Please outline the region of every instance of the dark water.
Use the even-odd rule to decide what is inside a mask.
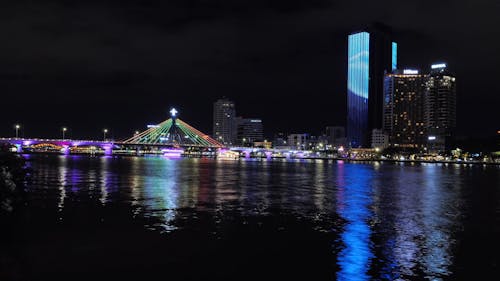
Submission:
[[[475,166],[432,164],[397,164],[377,163],[355,164],[332,161],[231,161],[196,159],[131,158],[30,156],[30,164],[35,171],[29,188],[27,209],[14,232],[16,242],[11,276],[20,280],[317,280],[494,280],[499,278],[500,200],[500,168],[493,166]]]

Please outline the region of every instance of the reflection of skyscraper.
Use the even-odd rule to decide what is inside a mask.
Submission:
[[[371,129],[378,129],[382,128],[383,86],[384,73],[388,72],[397,67],[397,44],[391,40],[390,32],[388,28],[383,26],[372,26],[365,31],[348,35],[348,68],[347,91],[347,101],[348,105],[347,112],[347,135],[350,146],[355,147],[367,147],[369,144]]]
[[[373,202],[373,190],[370,185],[373,175],[373,171],[368,167],[339,165],[337,177],[338,184],[336,197],[337,201],[337,212],[345,222],[341,236],[343,247],[339,253],[337,262],[341,269],[337,273],[337,280],[369,280],[368,272],[373,254],[370,244],[370,237],[372,233],[370,226],[368,222],[372,219],[373,213],[370,207]]]
[[[236,141],[237,127],[235,106],[234,102],[226,99],[219,99],[214,103],[213,112],[213,138],[222,143],[226,145],[233,145]]]

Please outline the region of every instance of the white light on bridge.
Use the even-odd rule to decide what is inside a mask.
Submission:
[[[178,112],[175,108],[172,108],[170,111],[172,117],[175,117]]]

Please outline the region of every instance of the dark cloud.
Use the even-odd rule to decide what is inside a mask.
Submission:
[[[496,108],[500,101],[498,95],[500,88],[496,82],[500,58],[496,53],[500,48],[499,19],[500,5],[484,0],[471,2],[453,1],[316,1],[286,0],[152,1],[109,1],[17,1],[6,4],[0,10],[0,88],[6,104],[15,104],[0,113],[3,124],[0,128],[0,135],[9,135],[13,122],[24,122],[31,131],[30,135],[50,135],[58,132],[55,124],[63,123],[74,128],[74,133],[83,136],[100,135],[101,126],[112,126],[117,135],[124,135],[150,122],[164,118],[169,105],[180,106],[184,118],[207,132],[211,131],[212,102],[223,95],[235,99],[240,115],[263,117],[267,131],[309,131],[315,133],[325,126],[345,123],[346,34],[375,20],[393,26],[400,47],[400,64],[425,69],[431,62],[446,60],[458,78],[460,132],[470,134],[485,134],[495,130],[500,116]]]

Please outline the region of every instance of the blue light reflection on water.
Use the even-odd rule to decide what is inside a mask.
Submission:
[[[372,256],[370,241],[371,230],[368,222],[372,214],[369,208],[372,200],[370,183],[372,174],[369,167],[365,166],[339,165],[337,177],[338,189],[337,194],[338,213],[346,222],[341,238],[344,247],[338,255],[338,263],[341,269],[337,274],[337,280],[368,280],[369,276],[367,274]]]

